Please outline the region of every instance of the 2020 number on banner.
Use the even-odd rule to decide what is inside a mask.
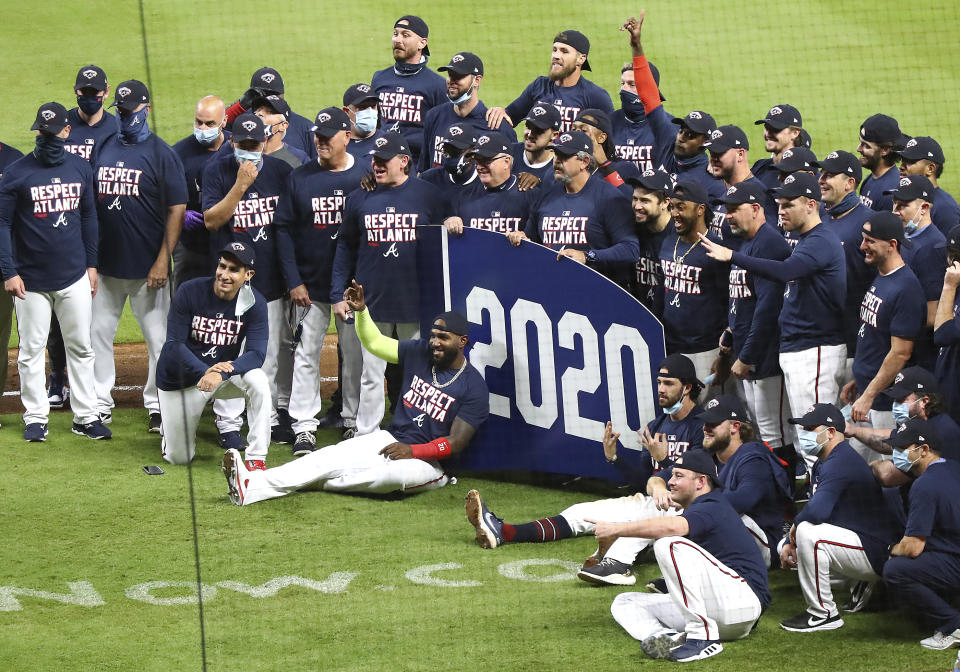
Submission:
[[[557,260],[556,252],[529,242],[513,248],[501,234],[468,228],[461,236],[449,235],[440,227],[424,227],[418,231],[424,325],[447,306],[464,313],[471,323],[469,359],[483,375],[489,387],[491,416],[468,450],[456,460],[462,468],[489,470],[530,470],[617,479],[617,472],[604,461],[601,444],[604,424],[610,418],[627,448],[637,448],[635,432],[660,410],[656,400],[655,367],[664,355],[663,327],[657,319],[631,295],[601,275],[567,258]]]

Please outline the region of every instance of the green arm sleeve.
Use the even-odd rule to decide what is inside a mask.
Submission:
[[[384,336],[379,331],[368,310],[360,312],[355,312],[355,324],[358,337],[363,347],[376,356],[390,363],[399,363],[399,342],[392,338]]]

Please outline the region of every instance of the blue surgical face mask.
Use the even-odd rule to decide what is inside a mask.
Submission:
[[[472,93],[474,89],[475,76],[472,82],[471,80],[471,85],[465,92],[455,99],[451,99],[452,104],[460,104],[465,102],[470,99]]]
[[[911,235],[916,232],[919,227],[921,221],[923,217],[923,210],[921,206],[913,218],[906,223],[904,227],[906,235]]]
[[[908,451],[899,449],[894,449],[892,452],[892,459],[893,465],[903,473],[908,473],[912,467],[920,459],[918,456],[917,460],[911,462],[907,457]]]
[[[892,407],[892,414],[894,422],[898,425],[905,423],[910,418],[910,410],[913,404],[911,402],[910,404],[902,402],[893,402]]]
[[[245,161],[251,161],[259,168],[262,161],[262,151],[257,152],[240,149],[235,147],[234,152],[235,158],[240,165]]]
[[[821,432],[817,432],[812,430],[806,430],[802,428],[797,428],[798,446],[801,453],[815,457],[819,455],[826,443],[826,441],[819,443],[818,438]]]
[[[34,153],[40,163],[46,166],[53,166],[60,165],[64,160],[65,148],[65,139],[49,133],[41,132],[36,137],[35,148]]]
[[[97,95],[90,96],[82,95],[78,95],[77,100],[78,106],[81,111],[88,116],[91,116],[95,114],[102,108],[103,102],[102,98]]]
[[[643,105],[639,98],[638,94],[622,89],[619,93],[621,102],[621,106],[627,118],[634,122],[643,121],[646,117]]]
[[[145,107],[138,112],[118,115],[118,121],[120,129],[120,133],[124,142],[128,144],[136,144],[146,139],[150,132],[147,120],[149,108]]]
[[[209,146],[215,142],[219,137],[221,132],[219,127],[215,128],[197,128],[195,127],[193,132],[196,139],[201,145]]]
[[[378,116],[377,107],[366,109],[358,110],[355,115],[355,124],[358,130],[364,134],[369,134],[375,131],[377,126]]]
[[[668,407],[662,407],[662,409],[667,415],[673,414],[679,411],[682,407],[685,394],[682,394],[675,404]]]

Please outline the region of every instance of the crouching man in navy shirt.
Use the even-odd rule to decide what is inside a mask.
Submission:
[[[168,318],[167,337],[158,360],[157,381],[162,418],[162,457],[172,464],[187,464],[195,455],[195,433],[204,406],[213,398],[246,398],[249,431],[246,455],[248,469],[263,470],[270,439],[271,396],[267,376],[262,370],[269,333],[266,302],[263,296],[248,284],[254,273],[255,255],[252,246],[239,242],[231,242],[221,250],[212,288],[208,277],[185,282],[176,293]]]
[[[344,299],[355,313],[357,334],[363,347],[384,360],[401,365],[403,374],[402,394],[388,430],[376,430],[315,451],[276,468],[263,471],[246,469],[237,451],[232,449],[225,452],[222,465],[231,501],[240,506],[283,496],[302,489],[383,494],[398,491],[415,493],[444,487],[450,480],[438,462],[466,448],[489,413],[489,392],[483,377],[466,359],[464,349],[468,341],[468,322],[461,314],[452,311],[443,313],[434,319],[429,340],[417,339],[398,341],[381,334],[367,309],[362,286],[354,281],[344,294]]]

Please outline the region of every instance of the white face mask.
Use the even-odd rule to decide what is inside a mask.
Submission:
[[[195,127],[193,132],[196,139],[201,145],[212,145],[220,136],[220,128],[197,128]]]
[[[376,106],[368,109],[358,110],[355,115],[355,125],[360,132],[366,134],[372,133],[376,129],[378,118],[378,114]]]

